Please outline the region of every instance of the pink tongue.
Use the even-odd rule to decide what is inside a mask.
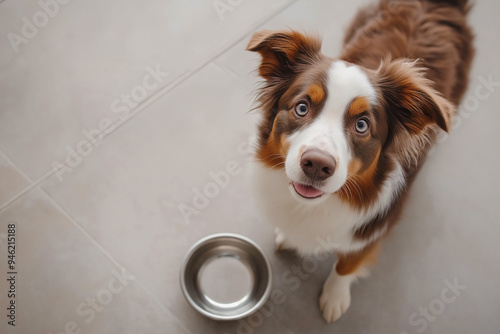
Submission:
[[[313,198],[318,197],[324,194],[325,193],[311,186],[309,186],[293,182],[294,189],[295,189],[297,193],[304,197],[309,198]]]

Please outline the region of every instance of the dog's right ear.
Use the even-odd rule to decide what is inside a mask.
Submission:
[[[278,77],[281,78],[294,74],[297,70],[297,65],[310,63],[320,52],[321,46],[321,42],[319,38],[311,36],[306,36],[293,30],[276,32],[264,30],[265,31],[256,32],[252,37],[247,47],[249,51],[259,52],[262,57],[262,61],[259,70],[259,74],[267,80]]]

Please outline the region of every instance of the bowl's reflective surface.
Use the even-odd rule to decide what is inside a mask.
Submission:
[[[199,241],[188,251],[181,270],[181,284],[184,295],[191,305],[201,313],[211,318],[219,320],[230,320],[239,319],[251,314],[264,304],[269,295],[271,287],[271,270],[269,262],[258,245],[248,238],[234,234],[217,234],[205,238]]]

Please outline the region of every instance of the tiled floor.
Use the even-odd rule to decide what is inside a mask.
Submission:
[[[469,17],[476,33],[477,54],[459,124],[429,158],[416,181],[400,224],[386,241],[378,264],[371,277],[354,286],[351,310],[335,324],[324,324],[317,303],[319,291],[333,260],[326,260],[296,287],[282,279],[292,266],[303,264],[294,254],[273,254],[273,228],[256,209],[247,172],[250,158],[247,149],[258,115],[251,112],[257,56],[244,50],[250,34],[256,30],[288,27],[321,33],[324,53],[337,55],[344,29],[358,6],[369,1],[274,0],[230,1],[70,1],[4,1],[0,2],[0,170],[0,333],[156,333],[498,333],[500,329],[500,276],[499,165],[497,120],[500,98],[499,85],[492,86],[489,98],[476,99],[476,89],[486,81],[500,82],[498,0],[479,1]],[[183,298],[178,281],[180,263],[189,246],[202,237],[217,232],[233,232],[247,235],[262,246],[272,261],[275,287],[285,292],[285,301],[261,317],[231,322],[215,322],[196,313]],[[179,212],[179,204],[191,204],[195,189],[202,189],[210,180],[210,172],[223,171],[232,160],[242,168],[205,208],[185,219]],[[17,242],[16,327],[7,325],[7,231],[11,223],[16,223]],[[451,304],[439,303],[443,289],[454,280],[465,287]],[[224,3],[226,11],[218,13],[214,5]],[[431,310],[428,316],[419,315],[425,307]]]

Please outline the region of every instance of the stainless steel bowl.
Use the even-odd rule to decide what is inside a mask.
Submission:
[[[270,264],[261,248],[253,241],[245,237],[234,234],[215,234],[200,240],[192,246],[186,255],[182,266],[180,280],[183,293],[190,304],[198,311],[208,317],[218,320],[233,320],[245,317],[256,311],[266,302],[271,290],[271,269]]]

